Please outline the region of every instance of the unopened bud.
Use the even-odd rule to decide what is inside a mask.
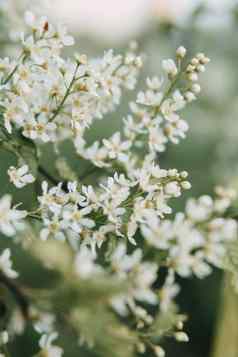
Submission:
[[[201,92],[201,88],[199,84],[195,83],[197,84],[193,84],[191,89],[193,93],[198,94]]]
[[[154,352],[156,355],[156,357],[165,357],[165,353],[164,349],[159,346],[154,346]]]
[[[176,53],[177,57],[181,58],[181,59],[185,57],[187,52],[186,48],[182,46],[181,46],[177,49]]]
[[[192,188],[190,187],[192,187],[190,182],[188,181],[183,181],[181,184],[181,185],[184,190],[188,190]]]
[[[184,323],[182,321],[178,321],[177,326],[178,329],[181,330],[183,329]]]
[[[179,342],[187,342],[189,341],[189,337],[188,336],[185,332],[176,332],[175,335],[175,339]]]
[[[196,99],[196,97],[193,92],[189,91],[187,91],[184,95],[185,99],[189,102],[191,102]]]
[[[198,80],[198,76],[197,73],[190,73],[188,76],[188,78],[190,81],[194,81],[193,82]]]

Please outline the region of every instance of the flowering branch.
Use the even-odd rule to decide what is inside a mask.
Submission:
[[[60,282],[32,300],[37,313],[33,323],[36,330],[41,336],[39,341],[40,351],[38,355],[62,356],[63,350],[52,342],[58,337],[57,330],[67,316],[67,324],[81,342],[98,351],[102,356],[131,357],[138,353],[151,352],[156,356],[163,357],[165,353],[161,344],[165,337],[173,337],[179,342],[188,342],[189,338],[184,331],[185,317],[180,314],[175,301],[180,289],[177,277],[186,278],[192,276],[203,278],[212,273],[212,267],[224,268],[224,258],[228,256],[229,246],[237,239],[237,222],[226,215],[236,198],[236,192],[231,189],[217,187],[214,198],[204,195],[197,199],[189,199],[183,212],[172,215],[171,201],[180,197],[184,191],[191,188],[187,172],[174,169],[163,169],[159,164],[160,153],[166,150],[168,144],[177,144],[185,137],[189,127],[187,121],[181,118],[180,111],[197,98],[201,89],[198,83],[199,75],[204,72],[210,60],[201,52],[188,60],[185,47],[178,47],[175,58],[162,61],[163,78],[147,78],[145,90],[138,93],[135,101],[130,104],[131,112],[124,121],[123,131],[87,146],[85,134],[97,119],[116,109],[119,104],[124,89],[134,90],[142,61],[136,53],[136,45],[132,44],[125,55],[114,55],[112,49],[95,61],[81,55],[65,59],[62,54],[62,48],[73,44],[73,38],[68,35],[65,26],[52,26],[45,17],[37,18],[27,11],[25,18],[29,33],[21,38],[23,55],[17,61],[6,58],[0,60],[0,78],[2,85],[0,96],[1,122],[1,147],[13,153],[18,161],[16,166],[10,166],[8,170],[9,181],[19,189],[39,180],[39,176],[44,176],[41,193],[37,195],[37,207],[28,211],[13,205],[11,196],[7,194],[0,199],[0,232],[27,248],[29,253],[41,259],[42,263],[60,273]],[[89,169],[79,175],[73,171],[67,161],[58,156],[56,164],[61,182],[39,164],[42,144],[51,143],[57,146],[66,140],[71,140],[77,153],[89,162]],[[14,296],[25,318],[29,318],[29,300],[12,280],[17,274],[11,269],[10,250],[0,255],[0,280]],[[86,178],[95,173],[92,185],[85,185]],[[160,281],[161,266],[166,273],[164,281]]]

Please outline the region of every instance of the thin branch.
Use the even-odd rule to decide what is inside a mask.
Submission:
[[[40,165],[38,169],[40,173],[43,176],[50,182],[54,185],[58,185],[60,182],[41,166]],[[91,168],[80,176],[78,177],[79,181],[83,181],[84,180],[90,176],[98,170],[98,167],[94,166],[91,167]],[[64,183],[63,181],[62,189],[66,192],[67,192],[67,188],[64,187]]]
[[[0,273],[0,283],[4,285],[11,293],[14,297],[17,303],[18,304],[24,318],[27,320],[30,318],[30,313],[29,311],[30,307],[30,303],[27,297],[22,291],[20,287],[13,281],[1,272]]]
[[[90,176],[94,173],[99,169],[97,166],[92,166],[91,168],[80,176],[79,175],[79,180],[82,181]]]
[[[58,185],[60,182],[49,173],[41,166],[39,166],[38,171],[39,169],[39,173],[43,176],[54,185]]]
[[[49,121],[53,121],[55,119],[62,109],[67,99],[70,94],[72,87],[76,79],[77,72],[79,67],[79,64],[77,64],[75,70],[73,77],[70,83],[68,88],[67,89],[63,98],[59,105],[52,116],[49,120]]]

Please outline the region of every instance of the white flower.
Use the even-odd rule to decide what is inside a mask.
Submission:
[[[41,313],[39,317],[35,323],[34,322],[34,327],[36,331],[42,334],[43,333],[48,333],[53,330],[53,326],[55,321],[55,317],[53,314],[47,313]]]
[[[177,182],[176,181],[172,181],[167,184],[166,185],[164,189],[165,194],[170,196],[173,197],[179,197],[181,194],[181,188]]]
[[[54,35],[56,40],[58,40],[65,46],[70,46],[74,45],[75,42],[73,37],[67,34],[67,30],[66,26],[62,25],[58,25],[57,28],[57,30]]]
[[[92,234],[88,236],[88,240],[84,238],[84,243],[90,245],[90,246],[95,257],[97,256],[96,247],[101,248],[101,247],[103,243],[107,238],[107,234],[115,232],[117,229],[117,227],[115,225],[111,224],[106,224],[108,225],[101,226],[98,230],[93,232]]]
[[[41,349],[39,356],[40,355],[47,357],[61,357],[63,354],[63,350],[62,348],[52,344],[52,343],[56,338],[57,340],[58,334],[54,332],[49,335],[45,334],[40,338],[39,345]]]
[[[65,227],[67,229],[71,230],[76,233],[81,233],[83,227],[92,228],[96,225],[95,224],[93,220],[87,217],[84,216],[88,215],[91,211],[91,208],[88,206],[84,208],[80,209],[79,209],[77,205],[72,207],[68,207],[66,206],[63,210],[62,215]]]
[[[149,144],[151,151],[160,152],[166,151],[165,150],[165,144],[166,144],[168,140],[164,134],[162,130],[159,126],[151,126],[149,129]]]
[[[24,15],[25,22],[27,26],[28,26],[32,29],[33,33],[37,33],[37,35],[42,36],[42,33],[46,32],[48,25],[48,21],[46,17],[37,18],[31,11],[26,11]]]
[[[138,267],[136,271],[135,284],[134,298],[139,301],[143,301],[148,303],[154,305],[158,303],[158,298],[155,292],[153,292],[151,288],[154,282],[156,281],[157,277],[158,266],[156,263],[148,262],[142,262]]]
[[[120,161],[126,161],[128,160],[128,156],[126,153],[129,149],[131,144],[130,143],[129,141],[121,141],[121,139],[120,132],[116,132],[110,139],[105,139],[104,138],[103,143],[108,152],[108,154],[109,158],[113,159],[117,159],[116,158]]]
[[[26,38],[25,39],[22,35],[22,44],[26,53],[30,54],[30,56],[31,60],[35,62],[38,65],[43,65],[43,64],[45,61],[46,54],[48,54],[48,52],[46,48],[45,49],[46,42],[43,40],[36,42],[35,41],[33,36],[29,36]]]
[[[39,139],[46,143],[50,141],[54,141],[55,137],[55,132],[57,127],[55,123],[49,122],[48,122],[46,117],[43,115],[39,115],[41,116],[38,116],[37,120],[33,118],[29,118],[27,122],[26,122],[24,126],[23,135],[33,140]]]
[[[148,106],[159,106],[163,97],[163,93],[159,92],[156,92],[152,90],[148,90],[145,92],[139,92],[137,98],[137,103],[142,104]]]
[[[130,256],[126,254],[127,249],[125,244],[122,243],[118,245],[111,258],[111,262],[113,270],[117,272],[120,276],[125,276],[125,273],[131,270],[134,266],[139,264],[142,258],[142,250],[138,249]]]
[[[108,149],[107,151],[106,147],[102,147],[98,146],[100,145],[98,141],[97,141],[93,143],[93,145],[87,148],[83,147],[80,147],[76,142],[76,148],[78,153],[83,157],[88,160],[92,161],[95,166],[101,167],[108,166],[107,162],[106,164],[106,160],[108,157]]]
[[[59,221],[58,217],[56,216],[55,216],[50,220],[46,218],[43,220],[44,226],[40,233],[40,238],[44,241],[48,239],[48,237],[52,237],[55,239],[60,241],[64,241],[65,239],[65,235],[63,232],[65,225],[63,221]]]
[[[17,210],[15,207],[11,208],[11,196],[9,195],[4,195],[0,200],[0,231],[7,236],[14,236],[17,230],[22,230],[24,227],[24,223],[23,225],[22,219],[26,217],[27,213],[26,211]]]
[[[91,250],[89,250],[86,246],[82,246],[80,250],[75,259],[74,268],[76,273],[80,278],[85,279],[91,278],[96,276],[97,274],[102,272],[102,270],[100,266],[95,263],[95,256]]]
[[[189,127],[188,123],[178,117],[177,120],[171,123],[166,123],[164,130],[166,134],[166,135],[174,144],[178,144],[179,142],[179,138],[185,139],[184,138],[186,137],[185,133],[188,131]]]
[[[12,166],[8,169],[8,173],[10,180],[17,188],[21,188],[27,185],[28,184],[32,183],[36,180],[35,179],[33,175],[28,173],[29,169],[28,165],[24,165],[18,168]]]
[[[141,229],[143,236],[147,239],[148,243],[159,249],[168,249],[170,245],[170,240],[173,238],[167,233],[170,229],[170,225],[168,221],[162,221],[161,223],[157,216],[153,217],[155,218],[149,217],[147,224],[145,224],[141,225]]]
[[[173,271],[169,271],[164,284],[162,288],[160,289],[159,294],[159,298],[160,308],[162,312],[164,312],[168,311],[171,306],[171,304],[173,301],[173,300],[178,294],[180,290],[180,289],[179,285],[175,283],[175,277]]]
[[[135,298],[142,301],[146,301],[152,304],[156,303],[157,300],[154,294],[150,291],[150,287],[156,279],[157,275],[157,265],[152,263],[146,262],[142,262],[142,252],[140,249],[136,249],[131,255],[126,255],[126,247],[122,242],[114,252],[111,259],[112,268],[121,278],[126,277],[126,272],[127,274],[130,272],[134,275],[134,279],[135,289],[133,294]]]
[[[5,249],[1,255],[0,256],[0,270],[8,277],[12,279],[17,277],[18,275],[18,273],[14,270],[12,268],[11,253],[10,249]]]
[[[148,78],[146,79],[146,83],[149,89],[153,90],[155,91],[160,89],[163,83],[163,79],[159,79],[159,78],[155,76],[152,78]]]
[[[23,98],[19,96],[14,95],[10,95],[8,96],[10,97],[3,102],[4,108],[6,105],[6,110],[4,113],[4,125],[7,131],[11,134],[12,132],[12,127],[13,123],[17,126],[22,126],[25,120],[25,118],[29,110],[28,106]]]
[[[188,200],[187,204],[186,205],[186,212],[189,218],[194,221],[197,222],[203,221],[209,218],[211,215],[213,211],[213,201],[211,197],[207,196],[201,196],[198,200],[192,199]]]
[[[166,59],[168,60],[163,60],[162,62],[162,66],[164,70],[167,74],[172,76],[173,77],[177,75],[178,71],[177,67],[175,63],[172,59]]]
[[[7,331],[6,330],[2,330],[4,331],[1,331],[0,336],[0,344],[1,346],[8,343],[9,341],[9,335]]]

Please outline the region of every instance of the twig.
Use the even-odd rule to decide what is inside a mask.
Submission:
[[[27,297],[22,291],[18,285],[1,272],[0,273],[0,283],[4,285],[11,293],[14,297],[17,303],[18,304],[24,318],[27,320],[30,318],[30,312],[29,314],[30,305],[29,301]]]
[[[92,166],[91,168],[80,176],[79,175],[79,180],[81,181],[87,178],[97,171],[98,167],[96,166]]]
[[[49,173],[41,166],[40,165],[38,169],[40,173],[43,176],[54,185],[58,185],[60,182]],[[98,167],[94,166],[91,167],[91,168],[80,176],[78,177],[79,181],[83,181],[84,180],[97,171]],[[63,181],[62,189],[68,193],[67,188],[64,187],[64,183]]]
[[[71,89],[75,81],[77,73],[79,66],[79,64],[77,64],[75,70],[73,77],[70,83],[68,88],[67,89],[63,98],[59,105],[52,116],[49,120],[49,121],[53,121],[55,119],[62,109],[67,99],[70,94]]]
[[[39,169],[39,173],[43,176],[54,185],[57,185],[61,182],[59,181],[50,174],[41,166],[39,166],[38,171]]]

